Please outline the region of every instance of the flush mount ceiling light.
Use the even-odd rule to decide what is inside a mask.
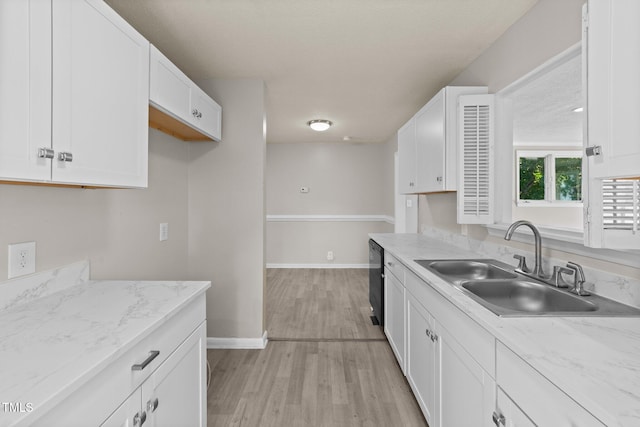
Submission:
[[[332,126],[332,122],[328,120],[319,119],[313,120],[312,120],[306,123],[312,129],[316,131],[325,131],[331,127]]]

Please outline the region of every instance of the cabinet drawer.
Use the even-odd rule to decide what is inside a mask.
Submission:
[[[586,410],[509,349],[498,341],[496,349],[497,381],[498,385],[521,410],[537,425],[551,425],[559,427],[568,426],[579,426],[584,427],[604,425]]]
[[[386,269],[392,273],[400,282],[400,283],[404,284],[405,280],[405,275],[406,267],[392,255],[385,251],[384,256],[384,261]]]
[[[488,332],[442,296],[427,283],[409,270],[406,275],[405,285],[407,289],[451,335],[480,365],[491,377],[495,379],[495,338]]]
[[[204,294],[161,325],[147,337],[143,339],[100,372],[94,373],[88,371],[85,375],[93,375],[92,379],[74,392],[61,404],[35,422],[34,426],[50,426],[54,420],[56,425],[76,426],[99,425],[134,391],[139,387],[196,328],[204,322],[206,317]],[[132,370],[133,365],[142,363],[153,349],[159,351],[159,355],[142,370]]]

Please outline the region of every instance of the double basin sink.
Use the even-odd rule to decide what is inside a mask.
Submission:
[[[640,317],[640,310],[596,295],[578,296],[567,291],[535,280],[516,272],[513,267],[493,259],[476,259],[474,260],[414,260],[420,265],[442,278],[497,315],[513,317],[532,316],[622,316]]]

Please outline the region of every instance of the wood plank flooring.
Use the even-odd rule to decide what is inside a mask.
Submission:
[[[265,350],[208,350],[208,357],[212,370],[211,386],[208,393],[208,426],[423,426],[427,425],[380,327],[371,325],[368,300],[368,271],[364,269],[342,270],[302,269],[269,269],[267,275],[267,325],[270,341]]]

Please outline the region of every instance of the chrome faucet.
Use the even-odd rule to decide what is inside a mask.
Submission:
[[[527,226],[532,230],[535,240],[535,263],[532,274],[539,278],[546,278],[543,271],[542,264],[542,241],[541,236],[538,230],[531,222],[524,220],[519,220],[510,225],[504,237],[505,240],[511,240],[511,238],[516,229],[521,226]],[[523,272],[528,273],[530,272],[525,271],[526,267],[523,260],[518,257],[521,261],[521,265],[524,267]]]

